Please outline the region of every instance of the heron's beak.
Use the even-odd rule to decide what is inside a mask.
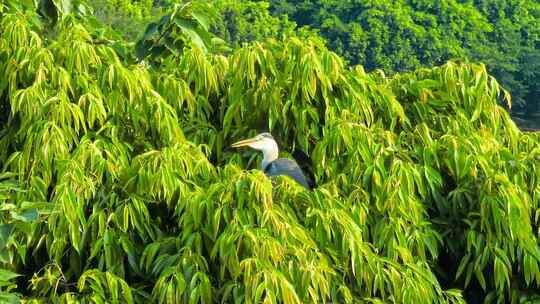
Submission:
[[[252,138],[248,139],[242,140],[232,144],[231,147],[237,148],[239,147],[246,146],[251,145],[249,144],[259,141],[255,138]]]

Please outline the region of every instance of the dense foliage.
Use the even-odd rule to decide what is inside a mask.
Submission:
[[[156,7],[153,0],[146,0],[134,2],[127,0],[95,0],[89,2],[97,19],[102,23],[108,24],[127,39],[132,41],[138,39],[147,24],[156,19],[163,11],[160,7]]]
[[[222,16],[213,31],[235,48],[245,42],[258,41],[269,37],[282,38],[298,31],[304,37],[316,38],[315,29],[326,40],[329,47],[346,59],[349,64],[360,64],[368,70],[382,69],[387,73],[412,70],[441,64],[450,59],[464,59],[484,63],[490,72],[512,93],[517,107],[513,109],[512,116],[519,125],[525,128],[540,128],[540,56],[540,4],[532,0],[481,0],[470,2],[452,0],[436,1],[362,1],[358,2],[336,1],[273,0],[267,1],[244,0],[240,1],[222,0],[208,1]],[[145,11],[160,15],[161,7],[172,5],[172,1],[99,0],[94,2],[101,20],[107,22],[132,39],[139,38],[144,24],[149,18]]]
[[[540,123],[540,74],[540,4],[531,0],[509,0],[464,2],[455,0],[435,1],[366,1],[355,3],[340,1],[314,1],[280,0],[263,1],[247,0],[238,1],[224,0],[207,1],[220,12],[221,18],[212,31],[227,41],[231,47],[235,48],[246,42],[258,41],[270,37],[281,39],[293,34],[316,39],[319,35],[326,40],[329,48],[341,55],[350,64],[360,64],[368,70],[382,69],[387,73],[412,70],[441,64],[450,59],[462,59],[484,63],[490,72],[513,94],[515,105],[512,111],[512,118],[524,129],[540,129]],[[161,16],[164,7],[171,6],[174,1],[98,0],[92,3],[100,20],[112,25],[130,40],[137,40],[151,17],[147,12]]]
[[[0,300],[7,302],[56,303],[145,302],[190,303],[411,303],[518,302],[535,301],[540,280],[538,233],[540,190],[540,142],[538,133],[521,133],[497,101],[509,103],[511,99],[482,65],[449,62],[441,66],[387,77],[380,72],[367,73],[360,67],[348,68],[342,59],[315,40],[272,39],[247,45],[226,56],[201,49],[182,23],[175,29],[184,51],[162,54],[158,65],[134,62],[135,55],[121,55],[124,47],[100,29],[90,28],[86,16],[59,13],[52,32],[32,8],[0,6],[0,112],[0,203]],[[269,129],[286,151],[303,157],[318,183],[314,191],[307,191],[287,178],[279,178],[274,186],[260,170],[247,170],[256,154],[227,149],[232,141]],[[200,27],[206,19],[186,10],[182,18],[196,18]]]
[[[540,2],[533,0],[481,0],[469,1],[447,0],[436,1],[412,0],[383,1],[301,0],[270,0],[272,12],[277,15],[286,15],[300,26],[308,25],[320,30],[320,34],[328,41],[329,47],[352,63],[363,65],[367,70],[382,69],[389,73],[396,71],[410,71],[418,68],[438,65],[451,58],[460,58],[485,63],[489,71],[511,91],[518,104],[527,104],[525,110],[531,113],[540,112]]]
[[[270,14],[268,2],[234,1],[236,0],[217,0],[212,2],[222,17],[220,22],[216,23],[214,30],[219,36],[225,38],[233,48],[239,48],[243,43],[257,41],[261,41],[267,38],[281,38],[294,34],[296,28],[296,24],[290,21],[285,17],[275,17]]]

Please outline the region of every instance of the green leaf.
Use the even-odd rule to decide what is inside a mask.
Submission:
[[[0,224],[0,249],[4,250],[3,249],[5,248],[14,229],[14,225],[12,224]]]
[[[6,281],[6,282],[11,280],[14,278],[21,276],[21,275],[10,271],[5,269],[0,269],[0,281]]]
[[[18,295],[10,293],[0,292],[0,301],[1,303],[10,304],[17,304],[21,303],[19,298]]]
[[[37,209],[33,208],[25,211],[23,213],[19,214],[12,212],[12,215],[13,219],[18,220],[25,222],[32,222],[37,220],[38,218],[38,213]]]
[[[205,31],[208,31],[210,26],[210,21],[208,17],[204,13],[194,10],[191,13],[192,17],[200,24]]]

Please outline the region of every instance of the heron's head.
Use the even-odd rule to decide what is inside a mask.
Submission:
[[[239,141],[230,146],[236,148],[244,146],[248,146],[252,148],[263,152],[268,151],[277,150],[277,144],[271,134],[265,132],[258,135],[252,138]]]

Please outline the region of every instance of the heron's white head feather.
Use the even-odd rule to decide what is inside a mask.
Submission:
[[[279,150],[278,146],[276,142],[273,138],[261,136],[258,140],[248,145],[252,148],[261,151],[263,154],[263,158],[261,166],[263,171],[269,163],[277,159],[279,154]]]
[[[270,133],[262,133],[250,139],[241,140],[231,145],[234,147],[250,146],[249,147],[263,152],[263,160],[261,166],[264,171],[267,165],[278,158],[279,152],[278,146],[276,142]]]

